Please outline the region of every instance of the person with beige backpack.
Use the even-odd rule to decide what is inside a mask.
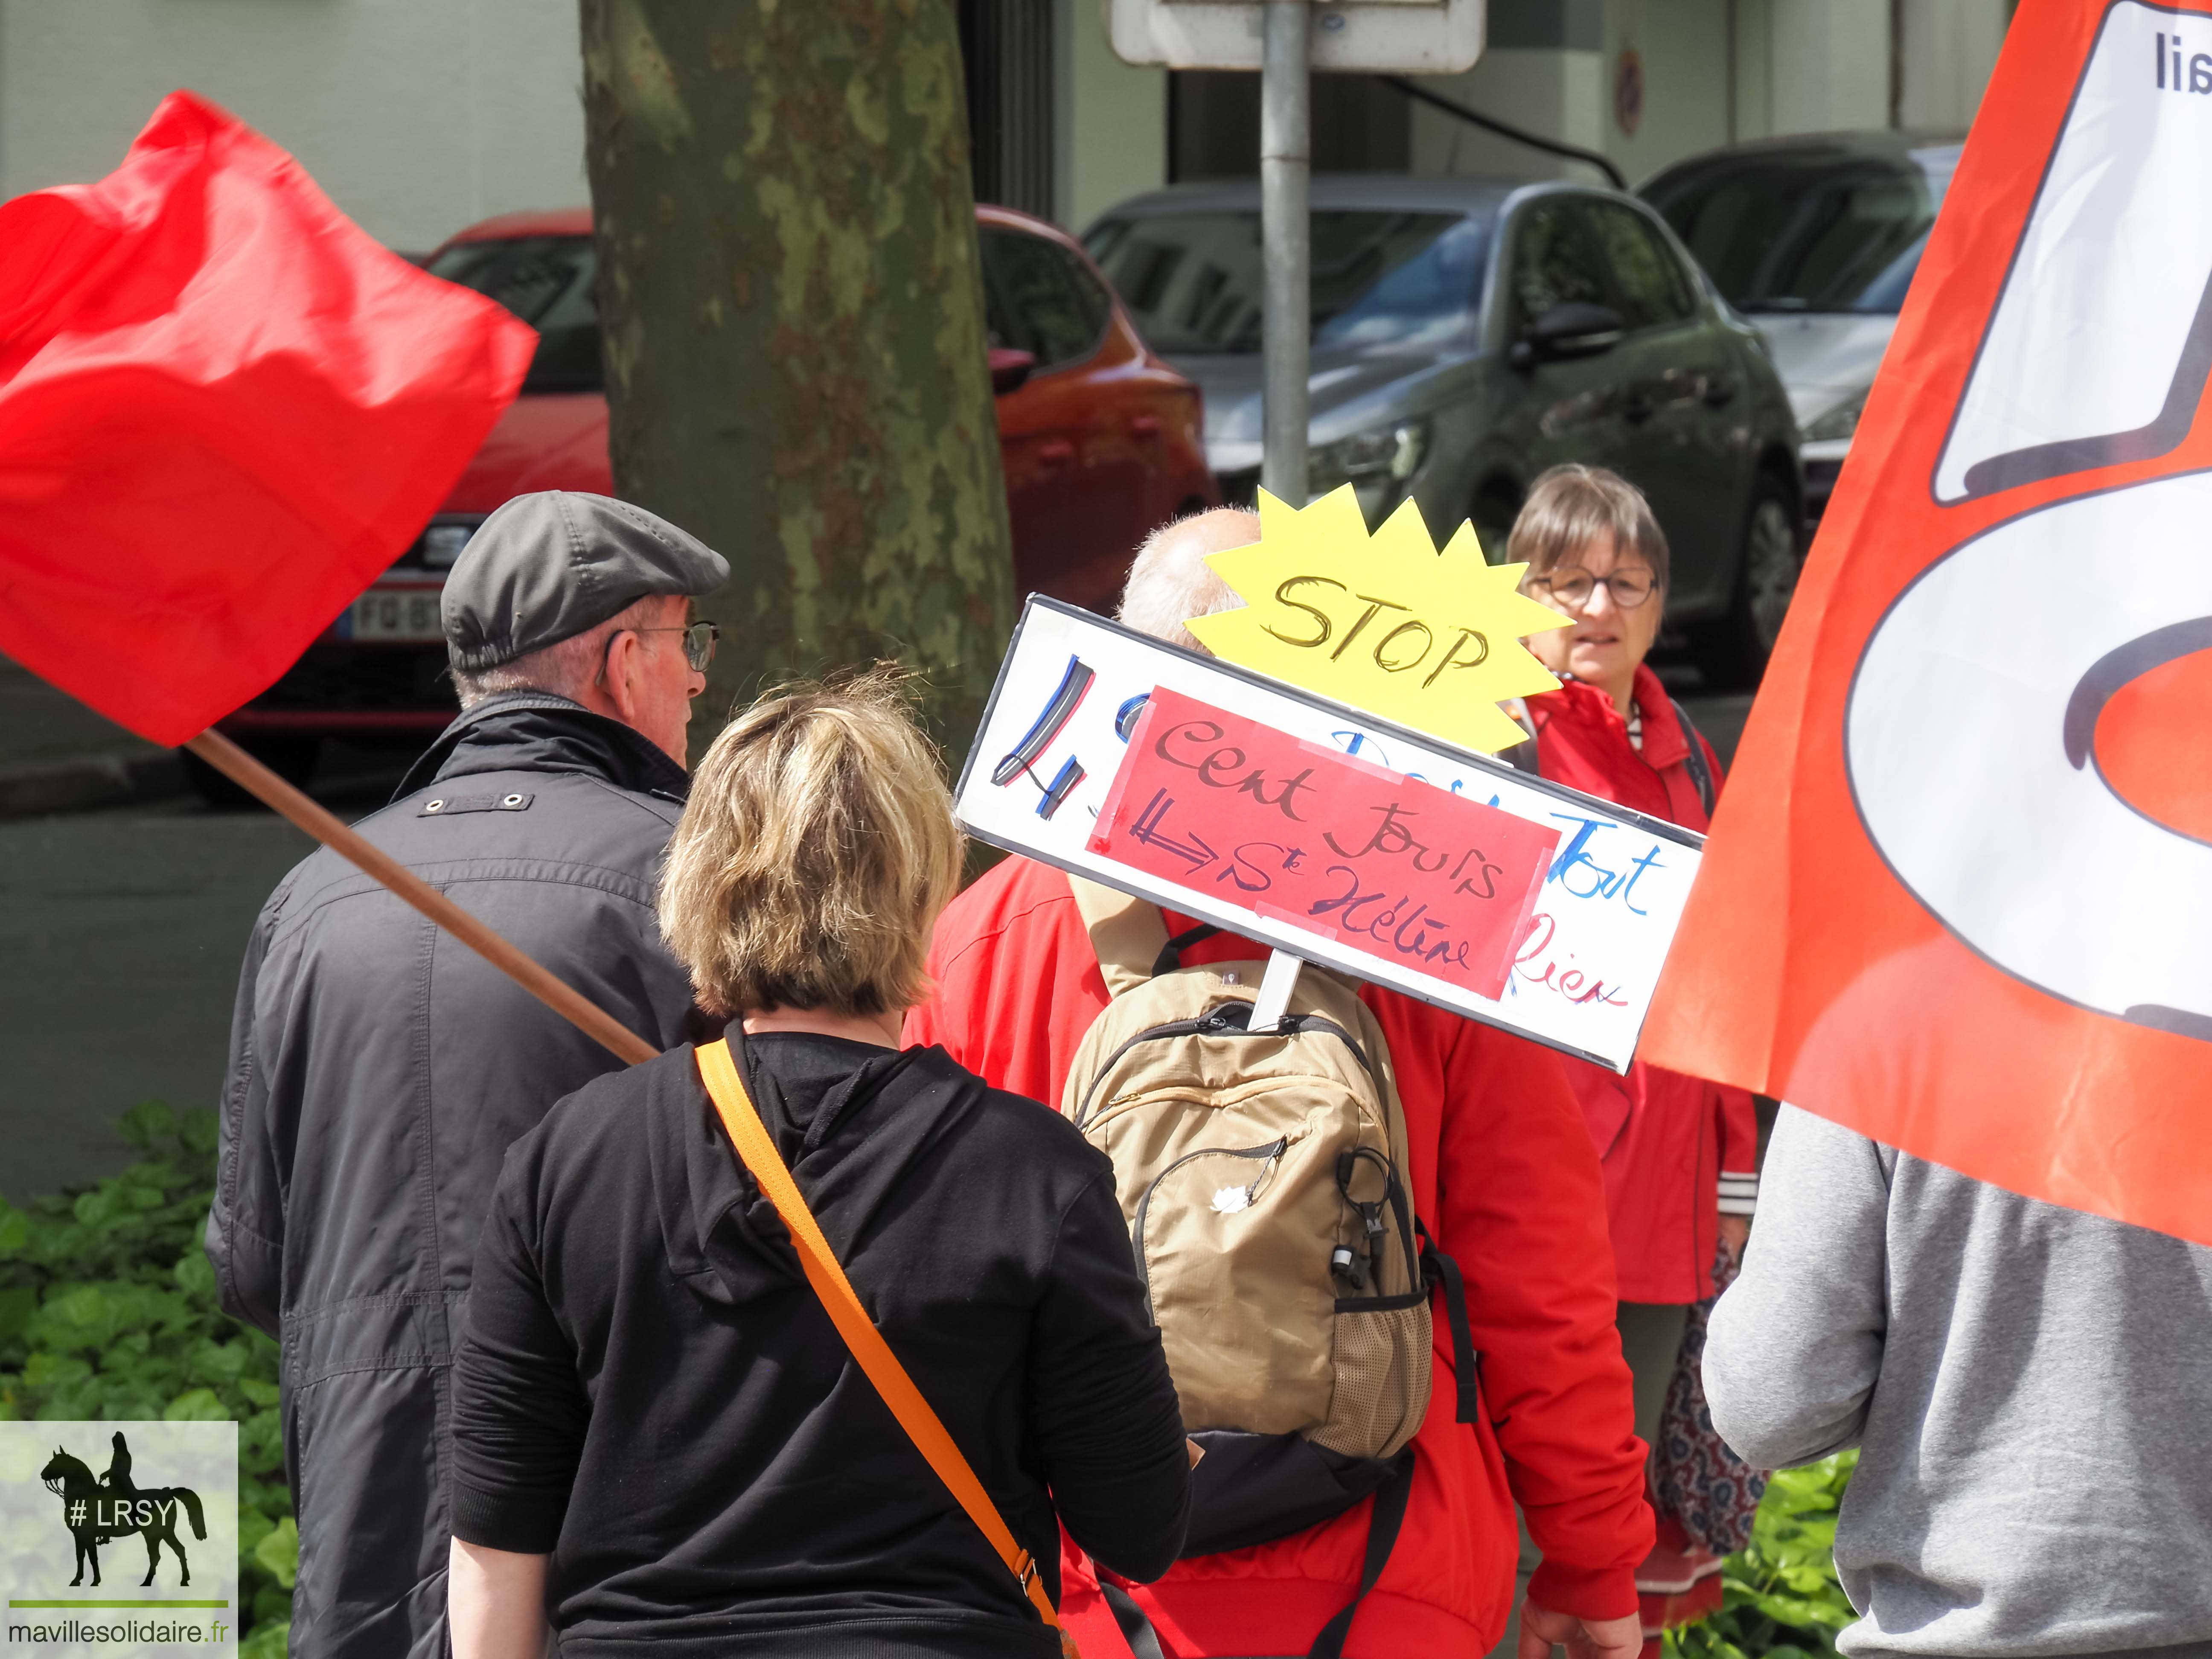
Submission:
[[[930,926],[957,882],[962,848],[937,760],[886,677],[771,695],[732,721],[699,765],[661,885],[659,922],[714,1029],[563,1100],[509,1152],[483,1232],[453,1388],[451,1634],[455,1659],[541,1659],[550,1617],[562,1653],[586,1656],[1054,1659],[1073,1650],[1058,1620],[1060,1528],[1134,1579],[1164,1571],[1181,1549],[1188,1512],[1188,1454],[1159,1337],[1146,1314],[1109,1160],[1047,1107],[994,1091],[938,1050],[899,1048],[900,1019],[919,994]]]
[[[1488,1653],[1516,1608],[1516,1498],[1541,1553],[1520,1608],[1519,1659],[1541,1659],[1556,1641],[1583,1659],[1631,1659],[1642,1644],[1634,1574],[1653,1540],[1627,1371],[1613,1327],[1613,1272],[1598,1162],[1555,1055],[1534,1044],[1308,964],[1279,1022],[1252,1024],[1266,949],[1021,858],[1006,859],[945,911],[929,962],[934,989],[905,1028],[1000,1088],[1052,1102],[1110,1160],[1147,1310],[1159,1323],[1187,1429],[1204,1448],[1182,1560],[1149,1585],[1086,1553],[1071,1527],[1061,1614],[1091,1659],[1386,1659]],[[1202,556],[1256,538],[1253,515],[1224,509],[1170,526],[1139,554],[1121,608],[1125,625],[1195,650],[1182,620],[1238,604]]]

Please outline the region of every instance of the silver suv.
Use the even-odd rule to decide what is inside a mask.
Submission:
[[[1363,174],[1316,178],[1312,186],[1311,491],[1352,483],[1372,524],[1410,496],[1437,531],[1470,517],[1494,560],[1531,480],[1552,464],[1573,460],[1611,466],[1644,489],[1668,538],[1674,563],[1668,618],[1686,627],[1710,678],[1740,684],[1756,676],[1781,625],[1802,561],[1802,491],[1791,410],[1758,333],[1719,298],[1661,218],[1631,196],[1571,184]],[[1229,500],[1253,499],[1261,458],[1261,252],[1256,182],[1176,186],[1127,201],[1100,218],[1084,239],[1154,349],[1204,388],[1208,457]]]

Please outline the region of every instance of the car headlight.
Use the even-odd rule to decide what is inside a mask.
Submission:
[[[1853,436],[1870,388],[1863,388],[1827,410],[1801,430],[1801,441],[1809,442],[1848,440]]]
[[[1309,452],[1309,489],[1318,496],[1348,482],[1360,487],[1363,496],[1373,487],[1402,483],[1418,471],[1425,455],[1430,428],[1426,421],[1407,421],[1358,433]]]

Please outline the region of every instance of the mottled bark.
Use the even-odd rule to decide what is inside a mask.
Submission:
[[[896,656],[926,672],[941,737],[962,750],[979,715],[1012,620],[1012,560],[983,325],[961,64],[951,0],[581,0],[588,167],[595,211],[614,471],[618,492],[696,532],[731,560],[731,584],[700,606],[725,629],[708,694],[716,729],[729,702],[784,676]]]

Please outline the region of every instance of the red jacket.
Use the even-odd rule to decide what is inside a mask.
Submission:
[[[1410,1133],[1410,1183],[1419,1212],[1464,1273],[1486,1419],[1471,1429],[1456,1425],[1449,1337],[1439,1321],[1433,1403],[1422,1431],[1409,1513],[1379,1587],[1363,1605],[1346,1652],[1352,1659],[1484,1654],[1500,1636],[1514,1591],[1516,1496],[1545,1559],[1530,1587],[1540,1603],[1582,1616],[1621,1617],[1638,1607],[1633,1573],[1650,1547],[1654,1526],[1644,1498],[1644,1444],[1634,1437],[1629,1380],[1613,1331],[1613,1285],[1600,1224],[1599,1171],[1552,1053],[1371,986],[1361,992],[1388,1037]],[[1066,878],[1058,870],[1013,857],[969,888],[939,922],[931,962],[935,994],[908,1018],[908,1042],[939,1044],[995,1085],[1056,1105],[1077,1047],[1109,999]],[[1274,1544],[1180,1563],[1163,1582],[1133,1591],[1176,1656],[1303,1653],[1357,1588],[1368,1524],[1364,1504],[1332,1522]],[[1066,1562],[1063,1612],[1088,1659],[1127,1652],[1083,1563]],[[1185,951],[1186,963],[1264,957],[1266,948],[1224,934]],[[1194,925],[1170,914],[1171,933]]]
[[[1631,1303],[1686,1304],[1710,1297],[1723,1176],[1732,1208],[1747,1210],[1756,1189],[1756,1123],[1750,1094],[1637,1062],[1625,1079],[1589,1062],[1565,1059],[1564,1065],[1602,1160],[1620,1296]],[[1709,821],[1688,763],[1688,739],[1666,690],[1648,666],[1639,666],[1632,695],[1641,714],[1643,749],[1631,745],[1626,722],[1604,691],[1575,680],[1528,701],[1542,777],[1702,832]],[[1710,744],[1698,737],[1716,788],[1723,775]]]

